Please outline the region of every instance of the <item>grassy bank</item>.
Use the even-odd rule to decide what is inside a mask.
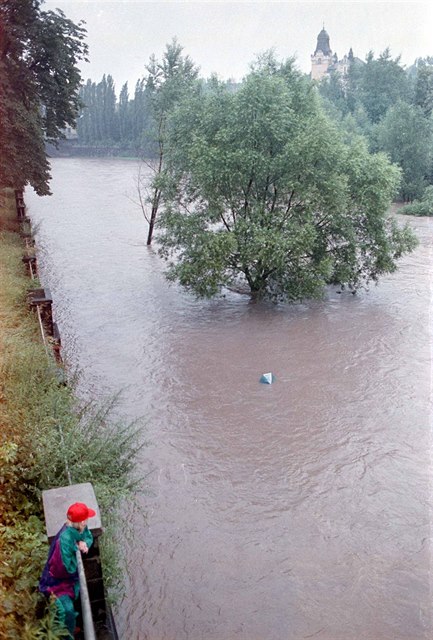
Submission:
[[[138,429],[132,426],[113,423],[113,401],[103,405],[90,402],[84,405],[77,400],[73,386],[59,385],[54,359],[48,357],[42,343],[36,318],[27,306],[26,297],[30,282],[21,259],[24,249],[17,227],[14,197],[12,193],[0,196],[0,556],[0,639],[28,639],[56,637],[49,616],[37,617],[41,602],[37,590],[37,584],[48,549],[42,513],[41,492],[46,489],[69,484],[66,465],[70,472],[72,483],[91,482],[94,486],[106,531],[101,540],[106,583],[114,587],[119,573],[117,548],[113,549],[110,531],[117,521],[117,510],[123,500],[132,497],[137,488],[135,476],[135,460],[140,447]]]

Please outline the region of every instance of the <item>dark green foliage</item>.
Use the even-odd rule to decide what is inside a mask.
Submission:
[[[390,107],[378,126],[375,133],[377,148],[386,152],[392,161],[402,167],[402,179],[399,192],[400,199],[404,201],[410,201],[421,196],[427,184],[428,177],[431,169],[433,157],[433,128],[431,119],[425,117],[423,110],[419,106],[411,105],[405,102],[399,102],[395,105]]]
[[[296,300],[320,294],[327,283],[335,282],[355,290],[363,284],[395,269],[397,258],[417,244],[408,228],[401,230],[385,215],[398,184],[399,172],[383,155],[370,155],[361,140],[345,145],[339,132],[323,114],[312,85],[295,70],[291,62],[279,66],[271,56],[264,56],[236,94],[232,94],[216,82],[213,91],[187,100],[171,122],[169,165],[163,190],[165,210],[161,225],[161,253],[170,260],[169,276],[201,296],[212,296],[224,286],[241,286],[246,283],[251,293]]]
[[[402,214],[418,216],[433,216],[433,185],[429,185],[426,189],[421,199],[417,200],[410,204],[404,206],[398,211]]]
[[[433,110],[433,58],[419,59],[416,65],[416,76],[414,101],[422,110],[426,117],[430,117]]]
[[[420,59],[406,71],[400,64],[399,58],[392,60],[388,49],[376,59],[370,51],[365,64],[354,60],[349,68],[348,76],[344,78],[332,77],[324,79],[319,86],[320,93],[326,101],[325,105],[332,118],[340,122],[347,132],[361,133],[367,138],[371,151],[385,151],[393,162],[402,168],[402,180],[397,198],[407,201],[421,196],[426,185],[433,181],[432,161],[432,130],[431,115],[433,107],[433,67],[431,58]]]
[[[358,93],[360,102],[365,109],[370,119],[373,123],[378,123],[386,113],[388,109],[398,101],[405,101],[409,99],[410,95],[410,84],[407,76],[404,70],[399,64],[400,60],[399,57],[393,60],[387,48],[376,60],[371,52],[368,54],[366,63],[359,78]]]
[[[89,144],[96,144],[100,142],[110,145],[119,140],[119,122],[116,105],[116,96],[113,78],[109,75],[104,75],[100,83],[96,84],[89,80],[80,90],[80,96],[82,103],[82,109],[79,117],[77,121],[77,132],[81,140]]]
[[[84,28],[67,19],[60,10],[43,12],[40,0],[3,0],[0,4],[0,86],[2,97],[0,112],[0,187],[22,188],[27,183],[31,184],[40,195],[48,194],[49,168],[44,148],[45,141],[55,142],[62,137],[62,127],[74,125],[79,105],[78,91],[81,78],[76,64],[87,54],[87,47],[84,42]]]
[[[412,97],[412,81],[399,62],[399,58],[392,59],[388,48],[375,60],[373,53],[369,53],[364,63],[357,59],[352,59],[347,76],[343,78],[336,73],[332,73],[321,81],[319,88],[321,95],[334,104],[344,116],[349,112],[353,114],[361,108],[365,112],[370,123],[375,124],[381,120],[389,108],[399,101],[410,101]]]
[[[347,98],[347,88],[342,78],[339,73],[332,71],[320,84],[320,93],[323,99],[333,105],[335,111],[340,113],[343,116],[351,112]]]
[[[17,89],[10,77],[13,73],[7,63],[0,59],[0,90],[1,94],[0,105],[0,185],[15,188],[22,188],[28,181],[40,195],[49,194],[48,182],[50,178],[49,165],[45,152],[44,142],[42,134],[42,120],[38,110],[35,105],[29,107],[18,98]]]
[[[112,76],[104,76],[98,84],[89,80],[82,87],[80,91],[80,97],[82,101],[82,107],[77,123],[78,143],[82,146],[129,150],[138,156],[151,157],[155,155],[155,145],[153,140],[148,134],[151,124],[150,92],[146,88],[146,82],[144,78],[136,82],[133,98],[129,97],[127,82],[123,85],[117,101],[114,84]]]

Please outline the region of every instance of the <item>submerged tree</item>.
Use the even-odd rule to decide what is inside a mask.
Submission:
[[[333,282],[355,290],[363,284],[395,269],[397,258],[414,247],[417,241],[408,227],[401,229],[386,214],[399,180],[399,169],[391,165],[383,154],[370,155],[360,138],[350,146],[341,141],[339,133],[324,114],[312,85],[295,70],[291,61],[281,65],[268,55],[251,72],[237,93],[231,94],[215,81],[214,90],[186,102],[173,119],[170,134],[170,150],[164,195],[165,211],[161,218],[161,254],[170,261],[168,276],[200,296],[214,296],[223,286],[236,287],[245,282],[253,295],[267,295],[293,300],[319,295],[326,284]]]
[[[0,4],[0,85],[2,98],[0,102],[0,187],[22,188],[29,182],[39,195],[49,194],[49,165],[45,151],[45,142],[55,142],[63,136],[62,129],[67,125],[74,125],[79,106],[78,92],[81,78],[77,65],[78,61],[85,58],[88,46],[84,43],[85,31],[81,24],[76,25],[59,10],[45,12],[41,10],[41,0],[2,0]]]
[[[190,58],[182,55],[183,49],[174,38],[171,44],[167,45],[161,62],[152,56],[147,66],[146,89],[148,93],[151,117],[151,124],[146,136],[153,145],[150,150],[152,157],[152,161],[148,163],[153,175],[150,185],[144,183],[139,175],[139,194],[140,200],[143,204],[142,209],[149,226],[147,240],[147,245],[151,244],[156,220],[161,198],[161,176],[164,166],[167,129],[167,122],[169,115],[186,94],[191,90],[194,82],[197,77],[198,71]]]

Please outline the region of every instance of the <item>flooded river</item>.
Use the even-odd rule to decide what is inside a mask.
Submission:
[[[135,161],[115,159],[54,159],[51,198],[39,198],[30,191],[25,198],[37,233],[41,280],[51,291],[65,359],[82,370],[82,386],[97,398],[122,390],[121,410],[128,419],[142,417],[148,443],[141,459],[149,491],[138,499],[146,518],[137,510],[125,516],[133,525],[126,543],[126,594],[117,611],[116,620],[121,640],[416,640],[433,638],[431,591],[431,458],[432,440],[431,381],[433,220],[410,218],[422,242],[415,252],[402,260],[399,271],[383,279],[379,285],[354,296],[332,289],[324,300],[289,306],[250,302],[248,297],[232,294],[213,301],[199,301],[164,280],[164,266],[154,251],[145,246],[147,228],[139,208],[133,203],[137,168]],[[277,378],[273,385],[259,384],[260,374],[271,370]]]

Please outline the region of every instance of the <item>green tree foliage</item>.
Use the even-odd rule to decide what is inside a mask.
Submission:
[[[22,188],[29,182],[40,195],[48,194],[49,168],[44,146],[45,141],[55,142],[62,137],[62,129],[67,125],[74,125],[79,106],[78,90],[81,79],[76,63],[87,55],[87,46],[84,42],[85,31],[81,24],[76,25],[59,10],[45,12],[41,10],[41,0],[3,0],[0,4],[0,85],[2,96],[0,111],[0,187]]]
[[[82,108],[77,123],[77,133],[82,143],[93,145],[105,145],[109,146],[114,144],[120,140],[120,118],[119,109],[117,103],[114,81],[111,75],[106,76],[104,73],[102,80],[97,84],[88,80],[86,84],[81,87],[80,92],[80,96],[82,103]],[[123,102],[122,105],[122,115],[124,119],[126,115]],[[124,87],[122,97],[124,101],[125,89],[127,95],[127,88]],[[125,121],[122,119],[122,127],[126,127]]]
[[[324,99],[328,114],[346,129],[347,134],[361,132],[366,138],[372,151],[385,151],[393,162],[397,164],[404,170],[398,198],[404,200],[410,200],[421,197],[424,187],[433,181],[431,157],[432,131],[431,115],[433,107],[433,71],[432,58],[420,59],[406,71],[399,63],[399,58],[393,60],[387,50],[376,59],[369,52],[365,64],[353,58],[346,78],[335,76],[326,77],[319,85],[320,94]]]
[[[344,87],[344,91],[347,103],[347,107],[350,113],[353,113],[360,108],[361,104],[359,97],[359,88],[365,65],[362,61],[356,58],[352,54],[347,74],[347,78],[343,78],[342,80]]]
[[[343,143],[336,128],[322,112],[313,86],[295,70],[291,61],[280,65],[270,55],[262,58],[236,93],[230,93],[215,81],[214,90],[188,100],[176,114],[170,132],[169,160],[164,191],[165,211],[161,219],[161,253],[170,261],[168,275],[200,296],[214,296],[223,286],[236,287],[246,284],[253,295],[267,295],[293,300],[319,295],[327,283],[333,282],[354,289],[396,268],[396,259],[415,246],[416,240],[408,228],[399,229],[386,213],[399,179],[399,170],[388,162],[384,155],[370,155],[361,140],[350,146]]]
[[[415,104],[421,107],[425,116],[430,117],[433,110],[433,58],[419,59],[416,64],[415,96],[414,100]]]
[[[109,74],[108,76],[104,75],[101,81],[96,88],[96,96],[97,102],[101,105],[100,120],[99,124],[100,128],[100,134],[101,138],[110,141],[118,140],[118,123],[116,111],[116,96],[113,78]]]
[[[376,132],[378,148],[386,152],[392,161],[402,167],[402,178],[399,195],[402,200],[409,201],[421,197],[427,184],[432,162],[433,129],[431,119],[426,118],[421,107],[411,105],[404,102],[400,102],[390,108],[380,123]]]
[[[392,105],[399,101],[410,101],[412,97],[412,83],[408,75],[400,64],[400,58],[392,59],[389,51],[387,48],[376,60],[372,51],[367,55],[365,63],[353,57],[347,75],[343,78],[334,72],[324,78],[319,85],[319,89],[322,96],[334,104],[344,116],[349,112],[353,114],[364,110],[370,123],[374,124],[380,121]]]
[[[126,82],[122,87],[119,95],[118,112],[118,118],[119,140],[129,139],[130,135],[129,110],[129,102],[128,85]]]
[[[388,48],[376,60],[371,52],[369,53],[361,75],[359,79],[358,92],[358,98],[365,109],[370,119],[373,123],[377,123],[386,113],[389,107],[393,105],[400,100],[408,101],[410,94],[410,84],[407,76],[404,70],[399,64],[400,58],[392,59]]]
[[[347,115],[350,111],[347,96],[347,83],[338,72],[332,71],[329,75],[322,80],[320,84],[320,93],[325,102],[332,106],[335,111],[343,115]]]
[[[149,113],[150,109],[149,102],[149,93],[146,89],[146,80],[142,78],[136,82],[134,93],[134,98],[130,110],[132,117],[131,132],[132,130],[132,139],[136,141],[136,147],[140,149],[147,156],[151,156],[154,152],[152,141],[148,141],[147,131],[149,127]]]
[[[146,88],[146,82],[144,78],[137,81],[132,99],[129,98],[128,83],[123,84],[117,101],[114,80],[110,75],[104,75],[100,82],[96,83],[89,80],[80,88],[80,96],[82,103],[82,108],[77,123],[78,143],[83,146],[113,149],[113,147],[123,150],[131,151],[139,156],[149,157],[155,152],[153,140],[149,139],[148,131],[150,126],[149,122],[151,117],[149,99],[149,92]]]
[[[96,84],[89,79],[80,89],[80,97],[82,101],[82,106],[77,123],[77,134],[82,142],[94,142],[98,139],[97,126],[97,122],[95,117],[95,113],[97,108],[96,97]]]
[[[177,105],[193,88],[198,74],[198,70],[189,56],[182,56],[183,49],[174,38],[171,43],[167,45],[161,61],[152,56],[146,68],[147,72],[146,87],[149,93],[150,114],[150,128],[147,133],[148,140],[153,147],[152,156],[156,158],[156,162],[151,166],[154,174],[148,198],[150,213],[144,212],[149,224],[147,244],[151,244],[157,215],[161,198],[161,185],[160,180],[164,165],[168,118]]]

